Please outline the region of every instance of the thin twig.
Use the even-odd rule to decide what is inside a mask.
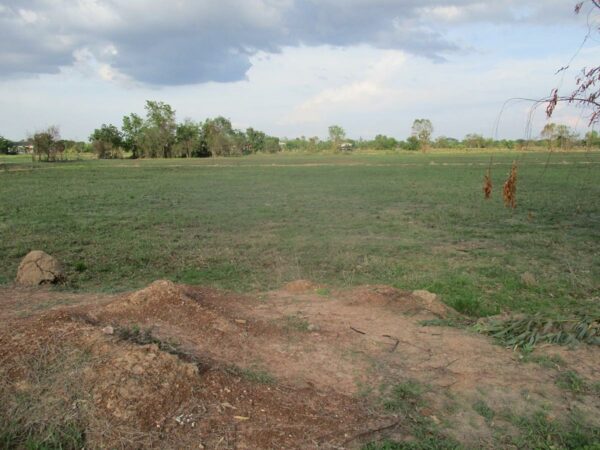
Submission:
[[[367,333],[357,329],[351,326],[350,325],[350,329],[360,334],[364,335],[368,334]]]
[[[382,336],[390,339],[395,340],[395,343],[393,347],[390,351],[390,353],[394,353],[398,346],[400,341],[398,338],[388,335],[382,335]]]
[[[402,422],[399,420],[392,423],[378,428],[365,431],[357,434],[343,442],[342,446],[343,445],[345,445],[360,438],[361,438],[380,432],[394,427],[399,425]]]

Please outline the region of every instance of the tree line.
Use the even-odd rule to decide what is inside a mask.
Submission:
[[[179,124],[176,120],[175,110],[165,102],[147,101],[145,106],[146,112],[145,118],[134,113],[123,117],[121,129],[111,124],[104,124],[89,136],[92,148],[99,158],[120,158],[126,151],[134,158],[206,157],[211,156],[239,156],[259,152],[274,153],[280,151],[280,143],[278,138],[270,136],[263,132],[250,128],[245,131],[234,129],[230,121],[222,116],[197,123],[188,118]]]
[[[58,127],[54,126],[33,134],[26,142],[16,143],[0,136],[0,153],[14,153],[20,149],[31,150],[38,160],[54,161],[63,159],[72,154],[94,152],[98,158],[105,159],[129,157],[134,158],[162,158],[183,157],[238,156],[256,153],[275,153],[283,150],[287,151],[314,152],[362,150],[390,150],[427,151],[431,149],[518,149],[537,147],[567,149],[574,146],[600,147],[600,137],[596,131],[589,131],[583,139],[567,125],[551,123],[546,124],[537,140],[496,140],[477,134],[467,134],[462,140],[444,136],[432,137],[434,129],[431,120],[423,118],[414,120],[410,135],[405,141],[381,134],[370,140],[353,140],[348,138],[344,129],[338,125],[331,125],[328,130],[328,138],[323,140],[317,137],[301,137],[293,139],[280,139],[249,127],[244,131],[235,129],[229,119],[218,117],[199,122],[188,119],[177,123],[175,110],[165,102],[147,101],[145,107],[145,117],[132,113],[123,117],[121,127],[110,124],[103,124],[92,132],[87,143],[61,139]]]

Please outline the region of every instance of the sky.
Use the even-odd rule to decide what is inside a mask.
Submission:
[[[567,0],[223,0],[0,0],[0,135],[16,141],[51,125],[58,125],[64,138],[86,140],[93,130],[105,122],[120,126],[122,117],[132,112],[144,115],[145,100],[167,101],[176,111],[178,119],[200,120],[221,115],[230,119],[236,128],[253,127],[279,137],[326,136],[329,125],[342,125],[349,137],[369,139],[380,133],[402,139],[409,136],[414,118],[429,118],[434,125],[434,136],[462,137],[471,132],[489,137],[518,139],[537,136],[546,122],[543,107],[532,109],[532,103],[509,98],[546,98],[555,87],[568,94],[580,70],[600,62],[600,12],[587,0],[579,16],[573,13],[575,1]],[[587,130],[586,110],[561,105],[552,120],[567,124],[584,134]],[[570,69],[556,74],[558,69],[568,64]],[[590,28],[591,37],[580,47]]]

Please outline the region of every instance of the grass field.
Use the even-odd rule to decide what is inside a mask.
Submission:
[[[65,263],[69,281],[66,288],[88,291],[117,291],[137,288],[161,277],[188,283],[205,284],[240,291],[265,290],[302,277],[333,286],[382,283],[405,289],[430,289],[460,311],[477,317],[507,310],[552,313],[597,305],[600,292],[600,153],[464,153],[322,156],[258,156],[230,159],[84,161],[33,165],[24,157],[3,157],[0,164],[0,284],[12,283],[20,259],[31,249],[43,249]],[[501,187],[515,158],[519,166],[518,207],[515,211],[502,207]],[[493,199],[485,202],[480,185],[492,157]],[[525,283],[521,276],[528,271],[536,280]]]

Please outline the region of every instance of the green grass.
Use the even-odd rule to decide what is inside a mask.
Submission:
[[[580,394],[585,392],[589,390],[590,388],[584,379],[576,372],[572,370],[567,370],[559,374],[556,380],[557,386],[563,389],[568,390],[575,394]]]
[[[387,440],[377,443],[371,443],[363,447],[363,450],[457,450],[461,448],[456,442],[442,438],[436,436],[422,440],[414,441],[396,442]]]
[[[374,442],[365,446],[362,450],[434,450],[459,449],[460,445],[452,438],[445,436],[433,420],[421,414],[420,409],[429,405],[423,396],[429,388],[417,381],[409,379],[389,387],[382,385],[382,406],[386,411],[401,416],[399,424],[410,439],[402,442],[398,442],[386,440],[382,442]]]
[[[483,400],[478,400],[472,405],[473,409],[487,421],[490,422],[492,421],[495,415],[494,410],[490,408],[488,404]]]
[[[530,416],[522,416],[510,415],[509,420],[521,431],[519,435],[512,436],[506,435],[507,443],[517,448],[528,449],[544,449],[548,450],[559,449],[600,450],[600,428],[590,424],[587,418],[579,411],[574,411],[563,419],[552,419],[541,409]]]
[[[69,281],[65,288],[88,291],[121,291],[140,287],[161,278],[243,291],[271,289],[299,277],[336,288],[366,283],[384,283],[404,289],[429,289],[441,295],[445,302],[464,313],[478,317],[506,310],[529,312],[545,311],[564,312],[576,307],[586,307],[599,295],[600,259],[600,153],[551,154],[548,167],[546,153],[495,153],[493,166],[494,198],[485,202],[480,187],[492,153],[394,154],[390,155],[298,156],[283,155],[199,160],[76,161],[52,164],[34,164],[20,156],[2,158],[8,170],[0,170],[0,283],[11,283],[20,260],[30,249],[43,249],[65,263]],[[512,159],[519,162],[518,210],[504,209],[499,194]],[[523,272],[533,273],[537,282],[531,287],[520,280]]]
[[[408,413],[417,407],[421,405],[422,401],[421,397],[425,390],[423,386],[418,382],[414,380],[407,380],[407,381],[399,383],[393,386],[391,390],[382,403],[385,410],[392,412]]]
[[[540,355],[524,354],[522,360],[524,362],[530,362],[538,364],[544,368],[551,369],[560,369],[566,367],[567,363],[565,362],[563,358],[558,355],[549,355],[551,356],[544,355]]]
[[[289,315],[284,317],[283,322],[284,320],[284,328],[290,331],[307,332],[309,331],[310,323],[304,318],[300,316],[296,315]]]
[[[272,385],[276,384],[277,380],[272,374],[265,370],[259,367],[253,366],[249,368],[242,368],[236,365],[232,365],[226,368],[227,372],[233,375],[244,379],[250,382],[255,383],[267,385]]]

